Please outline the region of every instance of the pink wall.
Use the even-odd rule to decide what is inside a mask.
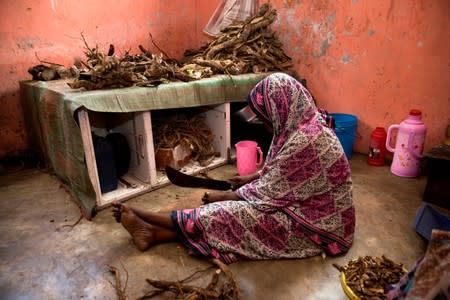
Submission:
[[[274,27],[285,46],[285,50],[294,60],[296,69],[300,75],[308,80],[308,86],[321,106],[331,111],[355,114],[359,117],[358,132],[362,138],[356,140],[355,151],[367,153],[371,129],[377,126],[388,126],[404,119],[411,108],[418,108],[424,111],[424,120],[429,128],[426,143],[426,150],[442,140],[450,113],[449,86],[449,52],[450,30],[448,20],[449,0],[384,1],[366,0],[317,0],[313,1],[285,0],[273,0],[272,5],[278,10],[278,20]],[[125,0],[118,1],[53,0],[18,0],[2,2],[0,13],[0,72],[3,76],[0,85],[0,158],[10,151],[26,149],[28,145],[20,103],[18,81],[32,78],[27,72],[28,68],[39,63],[35,55],[43,60],[70,65],[77,56],[84,58],[84,46],[79,33],[83,32],[90,46],[97,44],[105,50],[112,42],[118,51],[130,50],[137,54],[137,45],[141,44],[156,52],[148,37],[150,32],[159,47],[174,58],[180,58],[185,49],[198,47],[208,39],[201,31],[220,0],[163,1]]]
[[[107,52],[110,43],[114,44],[118,52],[130,50],[133,54],[139,52],[137,46],[141,44],[151,50],[158,53],[157,49],[150,42],[149,33],[151,33],[156,44],[169,55],[179,59],[185,49],[201,46],[208,38],[200,31],[209,18],[216,5],[215,1],[199,0],[185,1],[181,0],[164,1],[132,0],[105,0],[101,1],[83,0],[18,0],[14,1],[2,1],[0,11],[0,72],[3,76],[0,85],[0,159],[11,151],[24,149],[28,146],[19,94],[19,81],[32,78],[27,72],[29,67],[39,64],[36,53],[41,60],[70,65],[76,56],[84,58],[84,45],[80,35],[82,31],[90,47],[94,47],[96,43]]]
[[[314,1],[272,1],[278,9],[279,17],[277,29],[287,52],[294,60],[299,74],[307,79],[309,88],[318,100],[319,105],[330,111],[354,114],[359,118],[358,129],[361,138],[356,139],[355,150],[367,154],[371,131],[377,126],[387,127],[392,124],[399,124],[408,114],[410,108],[417,108],[423,111],[425,122],[428,128],[425,149],[431,148],[443,139],[450,113],[450,82],[449,77],[450,31],[449,20],[450,2],[446,0],[383,1],[365,0],[337,0],[318,0]]]

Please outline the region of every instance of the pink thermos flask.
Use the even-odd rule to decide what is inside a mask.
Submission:
[[[422,120],[422,114],[420,110],[412,109],[407,118],[398,125],[396,124],[389,127],[387,132],[386,147],[387,150],[394,153],[392,164],[390,169],[393,174],[404,177],[416,177],[419,175],[420,167],[420,160],[422,156],[426,133],[426,127]],[[394,130],[397,130],[397,134],[395,146],[395,149],[391,147],[390,143],[392,134]]]

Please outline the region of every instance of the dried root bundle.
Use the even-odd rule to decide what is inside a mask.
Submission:
[[[74,89],[82,88],[89,90],[108,88],[139,86],[155,86],[173,81],[192,81],[218,74],[230,74],[235,75],[249,73],[257,73],[273,71],[287,71],[292,65],[291,58],[284,53],[281,43],[269,26],[276,18],[276,11],[267,3],[262,5],[259,12],[243,21],[236,22],[223,29],[221,35],[199,49],[195,50],[186,50],[183,57],[179,62],[168,57],[153,41],[153,36],[149,35],[152,43],[161,53],[156,55],[139,44],[140,54],[133,55],[128,52],[121,56],[115,55],[114,45],[110,45],[107,53],[103,53],[98,46],[90,47],[81,33],[85,48],[86,63],[79,60],[79,64],[67,69],[60,65],[54,63],[47,66],[43,64],[30,68],[29,72],[33,75],[33,80],[50,80],[73,77],[73,81],[67,84]]]
[[[402,264],[395,263],[384,256],[378,257],[365,256],[352,260],[344,267],[334,264],[333,264],[339,271],[344,272],[347,286],[351,288],[354,293],[362,299],[386,299],[385,291],[386,285],[398,283],[406,272]]]
[[[292,65],[291,58],[285,54],[282,48],[282,44],[277,38],[275,34],[268,26],[274,22],[277,15],[276,10],[272,9],[269,3],[265,3],[261,7],[259,12],[243,21],[233,23],[222,30],[222,34],[206,45],[197,50],[187,50],[182,61],[183,64],[192,64],[211,68],[214,74],[220,73],[237,75],[251,72],[256,73],[272,71],[287,71]]]
[[[198,161],[203,166],[207,165],[216,157],[216,151],[212,145],[214,138],[214,136],[210,128],[205,124],[205,117],[198,115],[191,118],[187,118],[179,115],[169,119],[169,122],[156,121],[154,128],[154,140],[157,147],[164,148],[173,148],[178,145],[182,144],[192,149],[192,160]]]
[[[80,73],[79,77],[72,82],[67,83],[72,88],[84,88],[88,90],[116,87],[143,86],[154,86],[170,80],[177,79],[188,81],[194,79],[179,72],[177,62],[169,59],[164,59],[162,54],[157,55],[150,52],[141,45],[139,47],[142,54],[132,55],[127,52],[121,57],[117,57],[114,53],[114,45],[110,45],[107,55],[100,51],[98,47],[90,48],[83,36],[86,50],[85,53],[88,62],[84,63],[86,70]]]
[[[175,299],[191,300],[223,299],[234,300],[238,300],[242,299],[240,289],[231,271],[226,265],[219,261],[214,259],[212,262],[218,268],[213,274],[209,283],[206,287],[202,287],[186,284],[193,278],[196,273],[181,281],[171,281],[147,279],[145,280],[156,289],[149,292],[139,299],[149,299],[165,292],[171,292],[174,296]]]

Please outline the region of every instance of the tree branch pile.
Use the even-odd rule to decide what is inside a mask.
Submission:
[[[261,7],[259,12],[255,15],[248,18],[244,21],[234,23],[221,30],[222,34],[206,45],[197,50],[186,50],[184,57],[181,61],[184,65],[191,64],[203,66],[211,68],[214,74],[218,73],[235,75],[253,72],[258,73],[272,71],[285,71],[292,67],[291,58],[284,53],[283,46],[269,26],[276,18],[277,14],[276,10],[271,7],[269,3],[265,3]]]
[[[191,118],[188,118],[182,115],[177,115],[166,121],[155,119],[153,131],[154,131],[154,141],[158,148],[173,148],[178,145],[182,144],[193,150],[191,160],[198,161],[201,166],[208,166],[216,156],[216,152],[212,144],[214,139],[214,136],[211,130],[207,125],[205,121],[205,117],[201,115],[196,115]],[[164,117],[165,120],[168,117]]]
[[[159,50],[160,54],[153,53],[139,45],[140,54],[133,55],[128,52],[120,56],[115,55],[114,45],[110,45],[108,52],[104,54],[98,46],[90,47],[81,33],[85,48],[86,62],[80,60],[73,66],[67,69],[57,63],[46,66],[42,63],[29,69],[29,73],[33,75],[33,80],[51,80],[63,78],[75,78],[67,84],[74,89],[82,88],[89,90],[108,88],[138,86],[155,86],[173,81],[192,81],[218,74],[235,75],[249,73],[257,73],[273,71],[287,71],[292,65],[291,58],[284,53],[281,43],[269,27],[274,21],[277,15],[276,10],[272,9],[269,3],[265,3],[261,7],[259,12],[243,21],[235,22],[222,30],[222,34],[202,47],[196,50],[186,50],[182,59],[178,61],[167,56],[153,41],[153,36],[149,35],[152,43]]]
[[[145,86],[153,86],[176,79],[184,81],[194,80],[194,79],[180,72],[176,61],[169,59],[164,59],[162,54],[153,54],[141,45],[138,46],[142,53],[136,55],[132,55],[127,52],[120,58],[114,55],[114,46],[110,45],[109,50],[107,54],[102,53],[97,46],[94,48],[90,48],[83,36],[83,38],[86,48],[85,54],[87,58],[87,63],[83,63],[87,70],[81,72],[78,78],[68,84],[72,89],[83,88],[90,90],[114,87]]]

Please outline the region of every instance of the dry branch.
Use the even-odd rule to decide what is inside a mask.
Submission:
[[[210,282],[206,287],[200,287],[186,284],[187,281],[192,279],[197,272],[191,275],[185,279],[180,281],[171,281],[161,280],[145,279],[148,283],[157,289],[149,292],[139,299],[148,299],[165,292],[169,292],[173,293],[176,299],[193,300],[220,299],[241,300],[242,296],[238,285],[230,269],[225,264],[213,258],[210,262],[218,268],[212,275]],[[202,271],[206,271],[211,268]]]
[[[83,218],[83,214],[80,214],[79,218],[72,224],[66,224],[61,226],[60,228],[63,228],[67,227],[72,228],[69,230],[72,230],[76,225],[80,223]],[[57,229],[58,231],[59,229],[59,228]]]
[[[113,266],[109,266],[109,270],[114,276],[115,280],[115,284],[112,285],[115,287],[117,295],[119,300],[128,300],[128,298],[126,295],[126,291],[128,279],[128,272],[124,269],[126,273],[126,280],[124,285],[122,287],[121,277],[120,279],[120,274],[119,270],[115,267]]]

